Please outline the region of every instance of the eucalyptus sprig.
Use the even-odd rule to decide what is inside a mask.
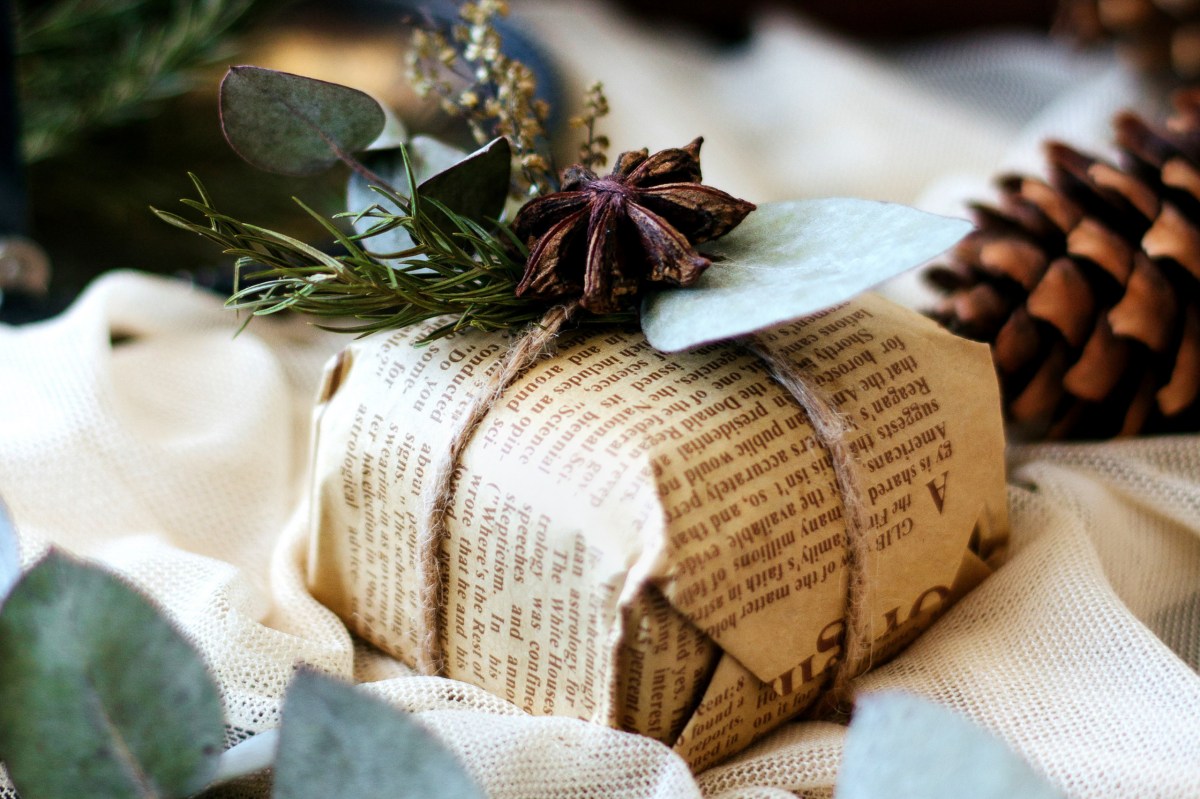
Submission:
[[[271,799],[324,799],[330,796],[384,795],[404,799],[436,795],[450,799],[483,799],[483,792],[450,751],[407,714],[307,666],[299,665],[283,696],[280,723],[222,751],[228,729],[216,679],[197,650],[152,599],[106,569],[52,549],[23,572],[16,530],[0,501],[0,658],[0,793],[12,784],[24,799],[74,799],[83,795],[120,799],[170,799],[222,795],[225,784],[272,769]]]
[[[425,343],[467,328],[489,331],[519,328],[540,318],[548,306],[516,298],[514,292],[524,267],[524,248],[504,225],[493,232],[432,198],[421,196],[414,179],[409,181],[409,198],[375,187],[399,214],[380,204],[351,215],[357,220],[374,220],[364,233],[351,235],[298,200],[299,205],[321,223],[344,252],[335,256],[285,235],[234,219],[218,211],[200,180],[191,175],[200,200],[183,200],[184,204],[203,215],[205,224],[154,208],[156,215],[170,224],[201,235],[218,244],[225,253],[236,257],[238,287],[226,305],[259,317],[290,309],[324,319],[357,320],[358,324],[317,324],[321,328],[364,334],[405,327],[439,317],[453,317],[422,337]],[[369,251],[370,239],[399,227],[404,230],[414,244],[401,252],[377,253]]]

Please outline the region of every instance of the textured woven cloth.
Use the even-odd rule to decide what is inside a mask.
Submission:
[[[0,328],[0,490],[20,530],[24,556],[30,560],[51,543],[104,562],[153,596],[200,650],[219,678],[232,741],[276,725],[283,691],[298,661],[367,684],[370,691],[410,711],[451,746],[494,799],[554,797],[747,797],[828,796],[835,782],[845,728],[828,723],[792,722],[726,763],[694,775],[665,747],[651,740],[567,719],[531,717],[470,685],[417,675],[352,640],[340,622],[306,593],[304,580],[309,415],[321,366],[342,342],[294,321],[256,321],[242,336],[217,299],[174,282],[128,273],[102,277],[62,318],[24,328]],[[901,689],[932,698],[992,729],[1071,797],[1200,797],[1200,436],[1072,446],[1032,446],[1010,449],[1011,554],[1004,566],[899,657],[860,680],[859,691]],[[939,176],[961,169],[990,172],[1003,150],[990,133],[972,150],[968,134],[986,127],[933,78],[921,88],[887,71],[904,68],[932,74],[921,58],[948,64],[949,54],[921,54],[869,67],[802,29],[770,29],[742,59],[749,70],[825,63],[847,98],[879,81],[925,105],[960,109],[937,124],[962,131],[961,153],[937,172],[929,158],[898,176],[872,164],[898,163],[898,147],[818,181],[825,192],[912,200]],[[756,185],[712,182],[758,200],[784,193],[766,167]],[[694,135],[652,129],[642,146],[678,144]],[[710,90],[728,77],[698,71],[691,78]],[[1052,116],[1081,103],[1068,98],[1040,112]],[[606,75],[617,108],[629,94]],[[759,121],[763,147],[784,149]],[[252,780],[230,794],[264,795]],[[16,796],[0,777],[0,799]],[[1111,77],[1096,73],[1101,88],[1114,86]],[[616,35],[600,23],[595,36]],[[917,147],[906,133],[899,146]]]

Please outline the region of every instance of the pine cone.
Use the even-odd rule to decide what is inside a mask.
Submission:
[[[1200,429],[1200,92],[1200,88],[1175,95],[1177,114],[1162,131],[1127,111],[1114,121],[1122,161],[1119,167],[1055,142],[1048,143],[1049,181],[1019,175],[1000,178],[1001,207],[974,206],[978,229],[958,245],[949,264],[929,271],[928,278],[946,293],[934,316],[959,334],[991,343],[1010,419],[1030,436],[1089,438]]]
[[[1055,28],[1085,45],[1113,39],[1121,51],[1143,70],[1150,72],[1169,72],[1186,80],[1200,77],[1200,0],[1061,0]]]

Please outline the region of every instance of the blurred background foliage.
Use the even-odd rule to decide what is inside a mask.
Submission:
[[[319,228],[289,200],[295,194],[322,213],[339,212],[345,175],[337,172],[305,179],[267,175],[237,160],[220,135],[216,98],[220,77],[230,64],[249,63],[336,81],[364,89],[396,109],[411,129],[467,144],[466,133],[411,91],[405,82],[406,25],[413,19],[452,19],[458,4],[375,0],[17,0],[9,12],[14,23],[15,65],[29,235],[47,251],[54,271],[48,298],[7,297],[0,305],[0,321],[43,317],[62,309],[97,273],[123,267],[184,276],[224,291],[229,279],[228,266],[214,263],[211,248],[198,237],[188,237],[154,219],[147,206],[172,208],[191,191],[186,172],[197,172],[225,212],[303,239],[322,238]],[[965,4],[949,0],[798,0],[790,5],[854,36],[913,37],[982,25],[1023,24],[1046,28],[1054,5],[1048,0]],[[769,3],[694,0],[653,3],[612,0],[615,5],[653,25],[668,22],[733,48],[749,34],[751,17]],[[504,37],[514,55],[532,65],[554,102],[558,84],[555,70],[521,31],[519,3]]]

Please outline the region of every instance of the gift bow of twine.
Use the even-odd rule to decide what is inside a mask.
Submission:
[[[453,493],[454,470],[483,419],[508,387],[523,376],[544,355],[550,353],[558,334],[579,308],[575,303],[556,306],[514,342],[498,368],[490,372],[483,387],[455,422],[450,444],[435,463],[423,495],[423,508],[419,522],[416,567],[421,613],[416,666],[424,675],[444,676],[444,651],[442,643],[441,612],[445,574],[439,555],[448,536],[446,520]],[[753,335],[738,342],[766,364],[773,378],[788,391],[806,413],[819,443],[830,453],[835,477],[844,507],[848,581],[842,655],[832,664],[833,675],[820,706],[839,712],[850,702],[853,677],[870,667],[871,639],[865,625],[866,559],[869,545],[866,536],[864,495],[848,444],[849,424],[820,389],[811,383],[792,361],[773,352]]]

